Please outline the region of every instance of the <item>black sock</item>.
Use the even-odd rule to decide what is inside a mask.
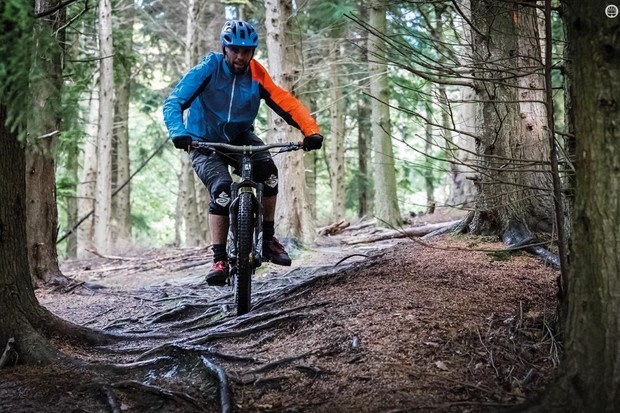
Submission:
[[[226,245],[224,244],[213,244],[212,248],[213,250],[213,255],[214,253],[213,260],[214,262],[223,261],[227,261],[228,259],[226,249]]]
[[[273,239],[275,231],[274,228],[274,221],[263,221],[263,237],[264,241],[270,241]]]

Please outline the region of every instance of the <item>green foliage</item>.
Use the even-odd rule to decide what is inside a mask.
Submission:
[[[56,191],[58,197],[62,197],[75,196],[75,188],[76,182],[68,176],[64,176],[56,179]]]
[[[12,131],[17,131],[20,137],[24,138],[30,105],[29,88],[29,71],[33,41],[32,35],[34,26],[33,11],[31,3],[18,0],[3,0],[0,4],[0,57],[0,105],[7,108],[7,124]]]
[[[168,96],[169,90],[155,90],[146,83],[141,83],[135,82],[132,86],[132,98],[138,105],[141,112],[145,114],[153,113],[159,111],[165,98]]]

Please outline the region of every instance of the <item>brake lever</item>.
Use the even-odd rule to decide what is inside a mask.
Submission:
[[[280,150],[276,153],[281,153],[286,152],[293,151],[297,150],[302,149],[303,145],[304,144],[300,141],[296,143],[292,142],[288,145],[288,146],[280,148]]]

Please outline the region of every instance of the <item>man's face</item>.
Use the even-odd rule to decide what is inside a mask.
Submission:
[[[245,71],[249,64],[253,56],[254,52],[254,48],[250,47],[242,47],[232,46],[230,47],[225,47],[224,50],[225,57],[228,64],[232,71],[236,73],[241,73]]]

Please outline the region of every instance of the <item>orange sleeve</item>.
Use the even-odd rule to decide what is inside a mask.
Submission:
[[[253,59],[250,64],[252,79],[259,84],[261,96],[270,108],[272,109],[289,124],[297,128],[306,136],[314,134],[320,134],[319,127],[307,108],[301,102],[288,92],[275,84],[266,70],[260,63]]]

